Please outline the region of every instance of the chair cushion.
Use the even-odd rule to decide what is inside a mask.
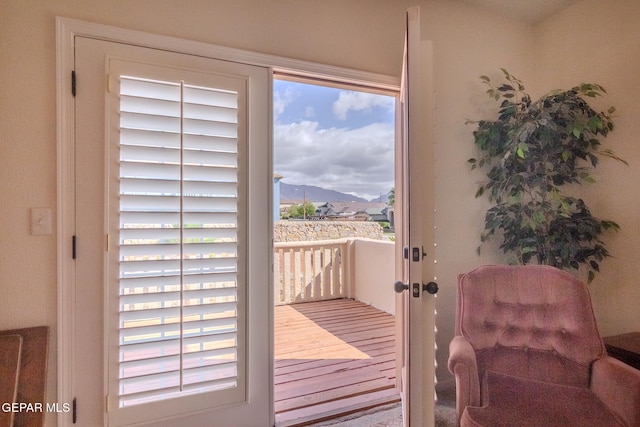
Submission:
[[[528,427],[554,427],[579,426],[602,427],[624,427],[623,423],[587,388],[562,385],[520,378],[488,371],[483,381],[483,407],[466,407],[460,422],[461,427],[479,426],[492,427],[511,426]]]
[[[590,365],[585,366],[563,357],[553,351],[547,351],[525,348],[511,348],[498,346],[495,348],[476,351],[479,369],[479,377],[482,378],[485,371],[491,371],[533,380],[560,384],[578,387],[589,387],[590,377]]]

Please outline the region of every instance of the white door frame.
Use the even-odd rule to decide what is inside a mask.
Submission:
[[[366,82],[368,86],[376,87],[384,91],[399,91],[400,79],[396,77],[274,56],[133,30],[120,28],[73,19],[58,17],[56,23],[57,167],[57,300],[58,304],[57,351],[57,399],[61,402],[71,403],[74,397],[72,386],[74,379],[73,367],[75,362],[73,353],[74,343],[73,328],[76,321],[72,308],[75,304],[75,270],[72,255],[74,248],[73,238],[75,229],[75,157],[74,150],[75,106],[72,91],[72,73],[74,69],[74,40],[76,36],[90,37],[102,40],[160,49],[276,69],[282,72],[291,71],[296,74],[321,79],[329,77],[355,84]],[[57,425],[66,426],[71,422],[69,414],[59,413]],[[270,354],[273,355],[273,337],[269,337]],[[273,332],[273,312],[271,312],[269,321]],[[268,160],[272,165],[272,151],[270,146]],[[270,413],[273,419],[273,406]]]

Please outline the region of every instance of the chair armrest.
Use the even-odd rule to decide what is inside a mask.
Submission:
[[[449,352],[448,367],[450,372],[455,375],[456,383],[456,407],[459,421],[463,411],[468,406],[480,406],[480,388],[477,363],[475,351],[469,342],[462,336],[455,336],[451,342],[449,348]]]
[[[592,366],[591,389],[596,396],[611,410],[615,413],[630,427],[640,427],[640,370],[635,369],[609,356],[606,356],[595,361]]]

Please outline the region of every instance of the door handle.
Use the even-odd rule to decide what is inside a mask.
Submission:
[[[433,295],[437,293],[439,289],[438,284],[432,281],[425,284],[423,284],[422,288],[423,292],[426,292]]]
[[[394,284],[394,289],[396,293],[401,293],[405,290],[409,288],[409,285],[406,284],[401,281],[396,281]]]
[[[420,289],[422,292],[426,292],[432,295],[437,293],[439,289],[437,282],[429,282],[421,285],[418,283],[414,283],[412,287],[412,293],[415,298],[420,297]],[[394,284],[394,289],[396,293],[401,293],[405,290],[409,289],[409,285],[404,283],[401,281],[396,281]]]

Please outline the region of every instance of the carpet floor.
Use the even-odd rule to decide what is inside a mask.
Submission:
[[[372,427],[403,427],[402,413],[400,404],[394,404],[376,408],[366,411],[335,419],[313,424],[307,427]],[[439,395],[440,397],[435,409],[435,427],[456,427],[457,425],[455,406],[455,392],[452,400],[449,394]]]

